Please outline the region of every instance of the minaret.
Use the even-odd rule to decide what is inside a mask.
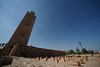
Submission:
[[[3,51],[3,55],[8,55],[11,50],[16,43],[17,45],[17,43],[22,46],[27,46],[28,41],[33,27],[36,17],[34,12],[30,11],[32,12],[27,12],[23,19],[19,25],[11,38],[6,46]]]

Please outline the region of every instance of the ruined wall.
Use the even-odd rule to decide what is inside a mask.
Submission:
[[[59,51],[55,50],[45,49],[33,47],[27,46],[28,41],[33,27],[36,17],[34,12],[30,11],[32,12],[27,12],[23,19],[19,25],[14,33],[9,41],[4,49],[1,54],[3,57],[3,55],[7,55],[12,56],[10,55],[20,56],[27,57],[42,56],[53,56],[64,55],[64,52],[63,51]],[[17,42],[19,45],[20,46],[16,46]]]
[[[58,56],[66,54],[63,52],[65,51],[60,51],[47,49],[38,48],[29,46],[23,46],[23,48],[19,48],[17,52],[16,53],[17,56],[30,57],[38,57],[36,56],[41,57],[42,57],[49,56],[47,57],[54,56]],[[20,49],[20,53],[18,52]]]

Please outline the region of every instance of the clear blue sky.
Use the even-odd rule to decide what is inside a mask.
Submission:
[[[19,24],[23,18],[27,11],[33,11],[35,12],[37,17],[32,31],[30,39],[28,44],[29,46],[31,45],[36,47],[52,49],[61,50],[77,49],[75,48],[77,47],[81,49],[80,45],[78,43],[79,41],[82,42],[83,47],[84,47],[87,49],[99,50],[100,52],[100,0],[0,0],[0,43],[5,42],[3,43],[7,43],[13,34]]]

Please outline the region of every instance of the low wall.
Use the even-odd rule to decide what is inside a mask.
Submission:
[[[42,57],[49,56],[47,57],[54,56],[60,56],[65,54],[65,52],[63,51],[54,50],[48,49],[39,48],[28,46],[22,46],[24,47],[19,47],[17,50],[15,54],[18,56],[29,57],[38,57],[36,56],[41,57]]]

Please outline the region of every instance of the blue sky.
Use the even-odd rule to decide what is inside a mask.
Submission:
[[[75,51],[76,47],[77,47],[81,49],[80,45],[78,43],[79,41],[82,42],[83,47],[84,47],[87,49],[99,50],[100,52],[100,0],[0,0],[0,43],[5,42],[3,43],[7,43],[13,34],[19,24],[23,18],[27,11],[33,11],[35,12],[37,17],[32,31],[30,39],[28,43],[29,47],[31,45],[36,47],[52,49],[61,50],[67,50],[74,49]]]

